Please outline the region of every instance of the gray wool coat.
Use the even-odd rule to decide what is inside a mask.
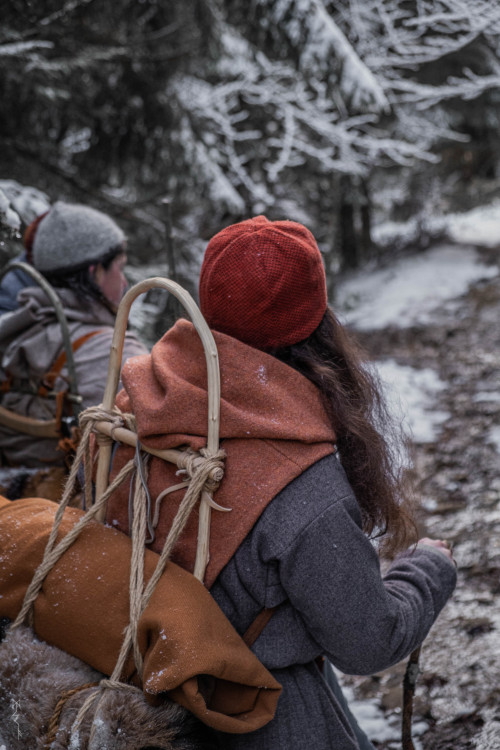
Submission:
[[[324,679],[315,662],[317,656],[326,655],[337,668],[348,674],[371,674],[384,669],[406,657],[425,637],[455,587],[457,570],[444,554],[431,547],[424,547],[399,555],[385,576],[381,575],[378,556],[372,544],[362,531],[360,510],[340,463],[334,454],[316,463],[290,484],[270,503],[232,559],[217,578],[211,592],[237,630],[242,634],[263,607],[279,607],[253,646],[253,651],[283,686],[275,718],[264,728],[246,735],[220,735],[220,747],[229,750],[285,750],[308,747],[318,750],[357,750],[360,746],[343,709]]]
[[[48,372],[63,348],[61,330],[52,306],[41,289],[31,287],[22,290],[18,296],[19,309],[0,315],[0,377],[2,381],[9,372],[22,389],[14,388],[2,396],[0,403],[5,407],[18,413],[38,419],[50,419],[55,415],[56,405],[54,399],[43,398],[22,391],[39,385],[42,377]],[[79,392],[83,399],[82,408],[100,404],[104,391],[115,318],[111,311],[98,302],[81,301],[70,289],[58,290],[68,323],[72,342],[91,331],[99,330],[98,334],[86,341],[74,354]],[[63,453],[57,450],[57,440],[47,439],[35,439],[12,431],[0,424],[0,452],[9,464],[37,467],[63,463]],[[132,333],[126,333],[123,359],[148,352]],[[64,366],[60,378],[56,381],[55,390],[67,387],[64,378],[68,372]]]

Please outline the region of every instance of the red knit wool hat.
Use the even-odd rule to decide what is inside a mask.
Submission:
[[[257,217],[229,226],[214,236],[207,246],[201,270],[199,289],[201,311],[210,327],[264,351],[291,345],[305,339],[317,328],[327,308],[326,278],[321,255],[313,235],[301,224],[290,221],[270,221],[264,216]]]

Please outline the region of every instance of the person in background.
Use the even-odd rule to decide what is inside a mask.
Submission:
[[[79,393],[82,398],[82,408],[100,403],[103,396],[116,311],[127,284],[123,273],[127,260],[125,234],[110,217],[92,208],[59,201],[45,214],[38,218],[28,227],[25,237],[27,259],[53,286],[63,306],[71,337]],[[32,280],[20,279],[21,288],[16,290],[15,277],[3,287],[10,311],[0,315],[0,382],[1,396],[0,405],[23,416],[47,421],[56,417],[61,406],[60,394],[67,390],[67,365],[63,351],[62,333],[54,308],[43,290]],[[60,441],[54,438],[38,439],[0,425],[0,453],[4,464],[31,467],[44,467],[64,464],[65,456]],[[124,348],[124,358],[146,353],[146,349],[133,334],[127,332]]]
[[[210,556],[204,582],[240,635],[253,628],[263,612],[269,619],[252,645],[253,651],[283,687],[274,719],[262,729],[243,735],[219,735],[220,747],[230,750],[286,750],[309,747],[319,750],[356,750],[374,747],[350,714],[328,662],[347,674],[374,674],[402,660],[422,642],[456,585],[456,571],[448,545],[439,539],[418,540],[402,481],[391,454],[390,421],[377,380],[370,374],[355,343],[328,306],[324,267],[315,239],[305,226],[291,221],[270,221],[261,216],[227,227],[209,241],[200,274],[200,308],[216,340],[221,370],[221,447],[227,454],[225,476],[213,499],[231,513],[212,512]],[[139,441],[145,445],[152,439],[156,448],[188,446],[196,450],[206,444],[206,376],[203,349],[192,324],[180,319],[152,349],[151,355],[129,360],[122,371],[123,390],[117,395],[117,407],[136,416]],[[152,456],[148,467],[152,509],[165,488],[178,484],[175,468]],[[171,559],[193,571],[198,520],[191,517]],[[162,505],[151,548],[159,552],[183,494],[177,489]],[[123,486],[108,500],[107,521],[128,533],[129,488]],[[377,536],[387,553],[398,554],[383,577],[373,538]],[[133,450],[120,445],[114,456],[112,475],[116,475]]]

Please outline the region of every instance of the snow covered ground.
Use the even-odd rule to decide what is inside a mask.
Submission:
[[[449,215],[438,220],[456,244],[439,245],[417,255],[400,258],[386,268],[362,270],[350,276],[339,286],[335,303],[336,310],[343,322],[360,331],[379,330],[388,326],[407,327],[431,322],[435,311],[446,306],[461,316],[459,297],[481,279],[490,279],[498,275],[498,267],[482,262],[476,249],[468,243],[493,247],[500,244],[500,200],[466,213]],[[434,407],[436,398],[446,387],[434,371],[428,368],[420,369],[400,365],[393,360],[377,361],[380,377],[387,387],[387,396],[394,414],[400,418],[413,440],[419,443],[431,442],[448,414]],[[499,431],[493,429],[491,439],[500,446]],[[390,232],[390,227],[379,227],[379,233]]]
[[[485,206],[477,207],[468,212],[457,214],[451,214],[445,217],[448,233],[451,239],[458,243],[480,245],[488,247],[500,246],[500,200],[498,199]]]
[[[372,742],[383,743],[392,750],[400,750],[401,744],[401,716],[398,711],[388,716],[380,709],[377,699],[357,699],[352,688],[344,685],[342,689],[351,711],[360,726]],[[414,744],[414,750],[421,750],[421,744],[418,737],[430,728],[426,722],[421,721],[412,723],[412,737]]]
[[[448,416],[447,412],[435,408],[435,402],[438,395],[445,389],[445,385],[433,369],[428,368],[418,369],[405,365],[400,365],[391,359],[378,362],[376,366],[381,380],[385,387],[389,405],[393,414],[403,425],[405,433],[415,442],[424,443],[431,442],[434,438],[438,429]]]
[[[409,333],[392,337],[398,341],[411,341],[435,322],[435,316],[456,322],[458,329],[474,329],[473,304],[464,304],[464,296],[473,285],[478,291],[499,276],[498,264],[488,264],[476,248],[481,245],[491,250],[500,245],[500,202],[463,214],[445,217],[450,243],[438,245],[423,253],[398,259],[387,268],[366,270],[352,275],[340,285],[335,305],[340,318],[370,341],[369,331],[378,342],[392,331],[406,329]],[[439,676],[444,684],[432,696],[432,714],[439,724],[451,726],[460,721],[455,674],[465,669],[461,663],[488,663],[489,654],[498,653],[497,607],[493,606],[494,598],[486,592],[484,612],[480,609],[477,590],[483,579],[466,579],[470,569],[485,570],[494,566],[493,536],[498,525],[498,508],[473,504],[472,498],[494,498],[496,483],[481,478],[478,460],[467,457],[462,446],[457,447],[458,467],[466,478],[464,506],[453,507],[453,493],[461,483],[448,482],[444,494],[423,498],[423,506],[428,512],[427,533],[432,536],[445,536],[454,540],[462,579],[453,600],[446,608],[426,645],[424,669]],[[485,415],[492,414],[489,427],[476,433],[476,444],[484,443],[484,467],[488,467],[488,444],[500,454],[500,425],[496,416],[500,397],[493,359],[499,358],[487,337],[477,334],[470,352],[463,348],[464,362],[473,366],[478,355],[482,357],[483,379],[464,381],[452,395],[452,401],[446,399],[450,385],[439,366],[443,359],[433,358],[421,365],[417,357],[406,357],[404,365],[386,352],[374,363],[384,384],[392,411],[402,422],[420,449],[420,470],[430,456],[444,449],[445,464],[449,460],[445,441],[436,441],[443,423],[450,418],[451,434],[456,427],[466,435],[474,419],[487,425]],[[400,717],[397,711],[381,711],[379,696],[361,699],[348,682],[343,686],[352,711],[369,737],[385,749],[400,747]],[[449,747],[474,747],[484,750],[500,747],[500,724],[483,709],[486,678],[482,673],[477,682],[481,689],[469,679],[465,689],[470,698],[471,711],[480,711],[483,723],[470,746],[465,735],[459,743],[450,739]],[[429,726],[419,721],[414,727],[415,747],[433,748],[436,727],[424,736]],[[462,635],[461,623],[468,615],[473,628],[483,614],[487,624],[484,635]],[[465,424],[457,409],[460,398],[468,404]],[[469,477],[473,470],[475,480],[485,494],[473,496],[474,483]],[[491,321],[495,326],[497,306],[486,304]],[[496,662],[488,670],[494,683],[499,668]],[[437,486],[445,481],[432,465]],[[443,409],[445,400],[456,412],[453,416]],[[448,501],[444,515],[439,512],[443,497]],[[463,605],[468,596],[470,600],[470,613],[465,612]],[[443,356],[453,356],[443,340]],[[467,558],[467,543],[471,545],[471,562]],[[479,559],[479,549],[487,556],[487,562]],[[490,378],[487,363],[488,357],[492,358]],[[449,707],[450,716],[442,714],[444,707]],[[443,653],[443,665],[436,657]],[[418,366],[408,365],[408,358]],[[450,641],[450,631],[457,642]]]
[[[480,279],[490,278],[498,274],[498,268],[481,263],[475,248],[443,245],[417,255],[398,259],[389,268],[358,273],[345,281],[339,288],[336,302],[337,308],[346,323],[360,330],[371,330],[384,328],[388,326],[406,327],[416,324],[425,324],[432,320],[433,312],[445,304],[459,306],[454,300],[466,291],[472,283]]]

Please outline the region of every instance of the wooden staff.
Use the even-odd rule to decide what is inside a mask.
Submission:
[[[415,750],[412,738],[412,726],[413,702],[417,680],[420,671],[419,666],[419,660],[421,645],[411,653],[408,661],[403,682],[403,703],[402,726],[402,750]]]

